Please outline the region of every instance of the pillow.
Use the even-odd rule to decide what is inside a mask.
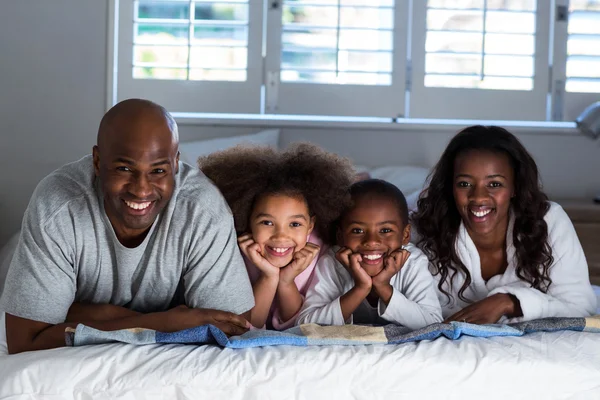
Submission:
[[[279,129],[261,131],[254,134],[236,136],[210,139],[187,142],[180,143],[180,160],[189,164],[195,165],[199,157],[230,148],[240,144],[244,144],[263,145],[278,148],[279,144]]]
[[[415,211],[418,197],[425,185],[429,171],[427,168],[411,166],[385,166],[387,167],[376,168],[369,171],[371,177],[384,180],[393,184],[402,191],[406,198],[409,211]]]

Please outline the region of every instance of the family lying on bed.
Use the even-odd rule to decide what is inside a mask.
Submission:
[[[554,317],[580,317],[592,315],[596,306],[585,257],[571,222],[560,206],[549,201],[540,189],[536,164],[514,135],[499,127],[468,127],[452,139],[432,173],[411,220],[417,245],[410,244],[411,228],[406,202],[400,190],[385,181],[367,179],[356,183],[349,161],[305,143],[282,152],[258,147],[236,147],[198,160],[200,169],[179,162],[177,125],[166,109],[146,100],[130,99],[117,104],[102,117],[93,154],[53,172],[38,185],[26,210],[19,240],[0,301],[0,310],[6,313],[7,344],[10,353],[65,346],[64,330],[82,323],[104,331],[138,327],[170,332],[211,323],[229,335],[242,334],[253,326],[284,329],[297,324],[394,323],[416,329],[444,319],[480,324]]]

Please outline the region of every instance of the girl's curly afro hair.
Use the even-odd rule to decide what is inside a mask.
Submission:
[[[350,203],[349,188],[353,181],[354,173],[349,160],[309,143],[297,143],[282,152],[263,146],[241,145],[205,156],[198,159],[198,166],[207,177],[211,179],[220,190],[232,210],[237,233],[249,232],[249,221],[255,201],[259,196],[277,194],[302,197],[306,201],[310,215],[316,217],[315,230],[322,240],[331,244],[330,234],[333,223]]]

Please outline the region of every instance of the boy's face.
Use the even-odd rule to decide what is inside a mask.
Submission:
[[[410,238],[410,225],[405,223],[402,219],[398,205],[391,199],[382,196],[372,195],[365,195],[355,199],[355,206],[344,216],[340,224],[339,237],[342,246],[349,248],[354,253],[360,253],[362,258],[361,267],[372,277],[377,275],[384,268],[384,257],[408,243]]]

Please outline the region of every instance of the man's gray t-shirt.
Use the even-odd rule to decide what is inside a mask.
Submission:
[[[125,248],[118,240],[103,207],[103,198],[95,175],[91,155],[78,161],[64,166],[42,180],[32,196],[24,217],[19,242],[9,269],[4,291],[0,300],[0,309],[10,314],[28,319],[54,324],[63,322],[72,303],[77,302],[118,305],[144,313],[167,310],[179,290],[183,290],[186,305],[196,308],[217,309],[242,314],[254,306],[253,292],[239,251],[231,213],[218,189],[198,169],[180,162],[173,197],[157,218],[142,244],[135,248]]]

